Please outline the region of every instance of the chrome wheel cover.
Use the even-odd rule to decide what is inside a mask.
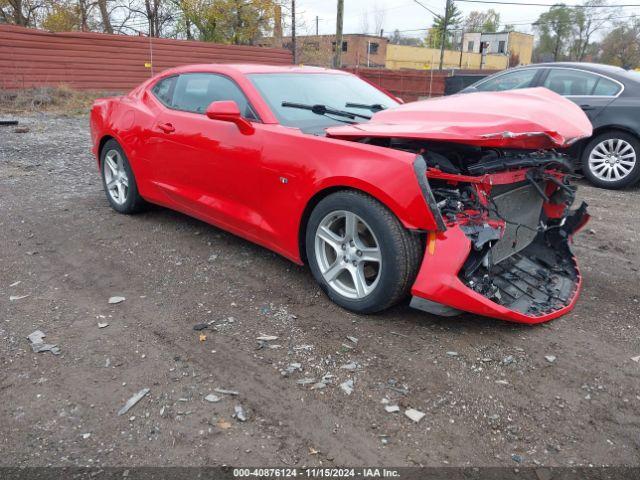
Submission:
[[[129,179],[126,171],[124,167],[124,161],[121,154],[118,150],[112,149],[105,154],[103,165],[103,169],[106,189],[110,197],[116,204],[121,205],[125,203],[128,197],[129,189]]]
[[[594,147],[590,153],[588,161],[589,169],[593,175],[601,181],[610,182],[618,181],[623,179],[629,175],[635,167],[637,159],[637,153],[631,144],[622,139],[611,138],[603,141]]]
[[[335,292],[347,298],[354,299],[363,299],[372,293],[379,283],[383,266],[379,243],[373,231],[364,220],[352,212],[342,210],[332,212],[324,217],[320,223],[315,234],[315,253],[319,269],[325,281]]]

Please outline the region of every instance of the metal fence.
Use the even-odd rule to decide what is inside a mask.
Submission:
[[[256,63],[289,65],[293,62],[291,52],[284,49],[215,44],[203,42],[81,32],[55,33],[9,25],[0,25],[0,88],[14,89],[65,84],[77,89],[116,91],[127,91],[157,72],[179,65],[201,63]]]

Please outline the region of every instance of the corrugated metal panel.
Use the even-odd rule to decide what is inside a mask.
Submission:
[[[199,63],[255,63],[288,65],[292,63],[291,52],[287,50],[247,46],[224,45],[202,42],[80,32],[54,33],[9,25],[0,25],[0,88],[25,88],[37,86],[65,84],[80,89],[119,91],[129,90],[150,77],[152,72],[144,64],[153,60],[153,72],[158,73],[165,69],[181,65]]]
[[[445,79],[451,75],[451,71],[415,70],[394,70],[362,68],[352,68],[348,70],[369,81],[385,89],[395,95],[402,98],[406,102],[415,101],[421,98],[442,96],[445,92]],[[481,72],[488,75],[495,71],[478,70],[455,70],[456,74]]]

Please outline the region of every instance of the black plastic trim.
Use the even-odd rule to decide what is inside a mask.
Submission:
[[[413,163],[413,168],[424,199],[433,215],[437,226],[437,231],[446,231],[447,229],[446,225],[438,208],[434,197],[428,182],[426,174],[427,166],[425,160],[421,155],[417,155]]]

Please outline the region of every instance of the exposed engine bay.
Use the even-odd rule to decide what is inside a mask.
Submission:
[[[569,210],[575,200],[576,188],[570,184],[572,163],[563,155],[554,151],[503,150],[451,143],[417,140],[374,138],[366,141],[377,145],[410,151],[419,155],[414,166],[417,177],[427,179],[421,190],[434,215],[440,217],[439,229],[460,228],[471,244],[470,252],[458,274],[459,279],[468,287],[493,302],[528,316],[536,317],[548,314],[567,306],[576,294],[579,284],[579,273],[568,243],[569,237],[589,219],[584,202],[576,211]],[[434,304],[432,313],[442,314],[441,305]]]

